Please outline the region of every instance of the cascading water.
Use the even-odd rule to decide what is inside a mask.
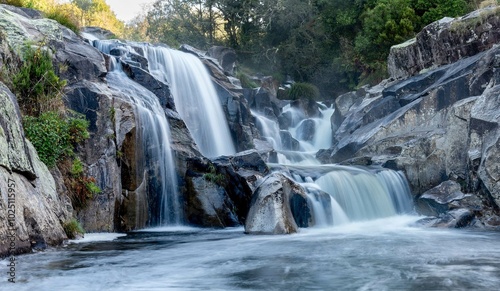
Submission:
[[[133,43],[133,46],[140,50],[148,61],[149,72],[157,79],[163,81],[169,85],[177,110],[198,146],[202,154],[208,157],[214,157],[234,154],[236,150],[230,132],[217,92],[207,70],[201,61],[193,55],[169,48],[140,43]],[[101,51],[109,54],[113,48],[118,48],[127,53],[138,54],[131,46],[116,40],[109,41],[95,41],[94,45]]]
[[[138,181],[145,179],[145,183],[149,215],[146,224],[150,226],[165,225],[178,225],[183,223],[183,214],[177,187],[177,179],[174,161],[170,147],[170,131],[168,121],[156,95],[142,86],[128,78],[122,69],[121,64],[112,57],[109,71],[106,78],[110,88],[118,92],[122,98],[128,98],[127,101],[135,105],[137,136],[140,152],[136,156]],[[105,53],[109,53],[116,43],[95,40],[94,43],[96,47]]]
[[[145,56],[148,60],[150,72],[157,78],[170,84],[170,88],[178,111],[190,131],[202,154],[208,157],[216,157],[222,155],[230,155],[236,153],[235,148],[219,98],[213,83],[204,65],[198,58],[193,55],[164,47],[144,46]]]
[[[299,150],[285,150],[284,142],[280,137],[280,131],[277,122],[256,112],[252,112],[263,137],[270,142],[278,153],[278,168],[285,164],[292,174],[292,178],[306,189],[310,203],[313,209],[315,225],[319,226],[338,225],[350,222],[380,218],[412,212],[412,205],[410,191],[404,175],[401,173],[386,169],[365,169],[354,167],[327,165],[321,165],[314,155],[318,150],[332,147],[332,136],[330,119],[334,111],[333,107],[328,107],[318,103],[321,114],[319,118],[309,118],[299,109],[288,105],[283,108],[283,113],[287,115],[290,121],[289,134],[300,145]],[[322,199],[321,191],[325,192],[330,195],[330,200]]]

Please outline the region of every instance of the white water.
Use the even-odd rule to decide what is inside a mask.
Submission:
[[[106,78],[110,88],[118,92],[120,96],[135,105],[137,136],[140,152],[137,153],[137,178],[139,182],[146,178],[145,189],[148,196],[143,198],[147,201],[149,210],[147,225],[177,225],[183,223],[183,215],[178,190],[176,170],[170,146],[170,128],[164,112],[156,95],[147,89],[130,79],[123,71],[119,62],[112,56],[110,65],[111,69]],[[119,42],[113,41],[94,41],[95,46],[103,52],[108,53]]]
[[[153,46],[141,43],[133,43],[134,47],[141,48],[148,63],[149,72],[156,78],[168,84],[178,112],[182,118],[203,155],[209,157],[215,157],[223,155],[230,155],[236,153],[235,148],[224,112],[213,82],[207,70],[201,61],[193,55],[164,47]],[[94,45],[102,52],[109,54],[112,48],[118,47],[126,52],[138,53],[131,46],[116,40],[108,40],[106,41],[96,41]]]
[[[300,143],[300,150],[296,151],[284,150],[277,121],[268,118],[257,112],[252,112],[262,136],[270,143],[278,153],[278,164],[287,165],[292,174],[292,178],[306,189],[308,197],[313,209],[314,221],[314,226],[336,226],[358,221],[363,221],[413,212],[409,187],[403,174],[387,169],[368,170],[357,167],[322,165],[315,157],[316,152],[320,149],[330,148],[332,144],[332,133],[330,119],[334,111],[333,106],[329,108],[318,102],[322,118],[307,118],[301,110],[288,105],[283,108],[283,112],[289,114],[291,121],[291,125],[288,129],[292,137]],[[304,122],[314,123],[313,138],[308,140],[300,138],[310,135],[303,127]],[[318,190],[328,193],[331,197],[330,204],[319,198]]]
[[[195,141],[198,145],[202,154],[208,157],[216,157],[222,155],[230,155],[236,152],[235,148],[219,98],[213,83],[207,70],[201,61],[193,55],[179,51],[163,47],[155,47],[144,44],[145,57],[148,59],[150,72],[157,78],[170,84],[171,92],[174,98],[177,110],[186,124]]]
[[[244,236],[242,228],[222,230],[188,229],[180,231],[150,232],[145,231],[130,233],[113,241],[73,244],[63,248],[17,257],[16,284],[7,284],[7,260],[0,261],[0,269],[5,275],[0,281],[0,289],[8,291],[97,290],[436,290],[497,290],[500,285],[500,234],[495,232],[479,232],[456,230],[425,229],[408,226],[418,218],[407,216],[401,216],[343,225],[332,228],[319,228],[303,229],[300,233],[286,236]]]

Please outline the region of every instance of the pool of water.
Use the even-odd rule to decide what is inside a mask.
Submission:
[[[6,279],[1,282],[1,290],[498,290],[500,283],[500,233],[468,230],[453,230],[431,229],[412,226],[417,217],[401,216],[335,227],[303,229],[298,234],[277,236],[257,236],[245,235],[242,228],[220,230],[189,228],[165,228],[149,229],[120,236],[112,235],[89,235],[82,241],[46,251],[17,257],[17,284],[7,284]]]

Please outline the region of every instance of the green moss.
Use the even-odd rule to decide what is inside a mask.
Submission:
[[[81,225],[76,219],[72,218],[63,224],[63,228],[66,234],[69,239],[75,239],[79,233],[80,234],[83,235],[85,232]]]
[[[96,195],[102,192],[102,190],[95,184],[96,183],[92,181],[88,181],[84,183],[87,190],[91,196],[90,198],[92,198]]]
[[[71,170],[71,174],[74,176],[78,176],[82,175],[84,171],[84,167],[83,164],[79,158],[75,158],[72,164]]]

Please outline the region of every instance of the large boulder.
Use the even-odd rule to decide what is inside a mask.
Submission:
[[[15,96],[0,82],[0,193],[2,193],[0,200],[0,257],[20,253],[29,252],[33,249],[43,249],[49,246],[57,245],[67,238],[62,225],[71,218],[73,210],[68,197],[64,194],[58,195],[56,183],[49,170],[39,158],[36,151],[29,141],[25,139],[21,121],[21,117]],[[11,247],[13,240],[15,247]]]
[[[222,68],[226,74],[230,75],[234,75],[234,70],[236,66],[237,56],[235,50],[231,48],[220,46],[213,46],[207,52],[210,57],[217,59],[217,60]]]
[[[244,224],[249,208],[252,193],[256,187],[255,183],[270,171],[258,151],[252,150],[225,157],[220,157],[210,161],[204,158],[195,157],[187,159],[187,164],[183,187],[187,222],[191,224],[208,227],[224,227]]]
[[[388,70],[391,77],[396,78],[407,77],[415,75],[425,70],[452,63],[464,58],[472,56],[489,49],[499,42],[500,38],[500,18],[496,12],[498,7],[494,6],[475,11],[465,16],[456,19],[447,17],[428,25],[412,39],[404,43],[392,47],[388,59]]]
[[[245,232],[251,234],[288,234],[298,232],[298,226],[293,216],[291,204],[296,208],[304,208],[303,204],[308,200],[302,187],[280,173],[274,173],[265,177],[260,182],[253,195],[245,225]],[[302,218],[298,221],[303,225],[309,218]]]

